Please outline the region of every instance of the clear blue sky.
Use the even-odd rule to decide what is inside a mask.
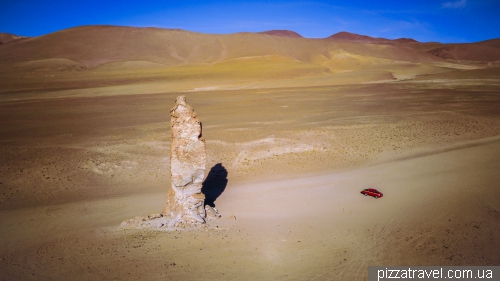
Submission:
[[[57,1],[53,0],[40,1],[32,0],[0,0],[0,32],[11,33],[24,36],[38,36],[75,26],[104,24],[146,27],[178,28],[197,32],[223,34],[245,31],[253,32],[274,29],[286,29],[296,31],[305,37],[324,38],[341,31],[346,31],[376,37],[394,39],[402,37],[410,37],[422,42],[434,41],[443,42],[475,42],[500,37],[500,0],[414,0],[393,0],[389,1],[369,0],[329,1],[259,1],[191,1],[187,0],[179,1],[124,0],[120,1],[102,0]]]

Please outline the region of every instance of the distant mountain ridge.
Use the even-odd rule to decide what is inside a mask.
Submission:
[[[345,32],[340,32],[326,38],[305,38],[291,30],[272,30],[254,33],[248,32],[229,34],[206,34],[177,29],[146,28],[100,25],[75,27],[37,37],[25,38],[10,34],[1,34],[0,63],[7,64],[17,64],[31,62],[41,65],[54,63],[72,67],[89,68],[116,62],[137,62],[168,66],[176,66],[194,64],[213,64],[240,58],[264,58],[268,60],[272,57],[274,61],[294,61],[333,68],[339,65],[380,63],[394,61],[402,61],[414,63],[439,61],[449,59],[487,61],[500,59],[500,45],[498,39],[468,44],[457,44],[421,43],[409,38],[403,38],[392,40]]]

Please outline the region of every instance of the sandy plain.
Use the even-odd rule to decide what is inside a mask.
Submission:
[[[366,280],[368,265],[500,265],[500,111],[500,73],[497,68],[454,61],[427,64],[377,61],[376,68],[365,64],[353,70],[318,71],[317,67],[266,57],[258,63],[225,61],[224,65],[165,67],[103,67],[85,71],[22,69],[4,73],[0,95],[0,280]],[[169,184],[169,111],[178,95],[185,95],[201,119],[208,152],[207,175],[203,190],[223,216],[198,230],[168,232],[123,229],[118,226],[126,219],[161,212]],[[377,200],[358,193],[369,186],[384,192],[384,197]]]

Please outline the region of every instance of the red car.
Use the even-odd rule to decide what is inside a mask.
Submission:
[[[368,188],[361,191],[360,193],[366,196],[371,196],[377,199],[383,197],[383,194],[379,191],[376,189],[372,188]]]

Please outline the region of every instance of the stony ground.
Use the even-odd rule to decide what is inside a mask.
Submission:
[[[448,79],[440,81],[408,81],[357,85],[197,92],[164,92],[153,94],[119,95],[104,87],[95,95],[89,91],[86,97],[62,95],[58,98],[33,99],[31,94],[17,100],[4,96],[0,104],[0,205],[1,227],[0,269],[5,280],[56,280],[63,276],[76,280],[106,279],[110,280],[167,278],[173,280],[313,280],[334,279],[365,280],[368,265],[498,265],[499,201],[498,194],[498,139],[500,128],[498,81]],[[207,142],[208,167],[225,171],[212,180],[216,206],[222,215],[222,219],[210,221],[206,228],[185,232],[156,232],[118,229],[122,220],[160,212],[169,183],[169,111],[178,94],[185,94],[200,117]],[[379,188],[386,195],[379,200],[363,197],[358,192],[367,187]]]

